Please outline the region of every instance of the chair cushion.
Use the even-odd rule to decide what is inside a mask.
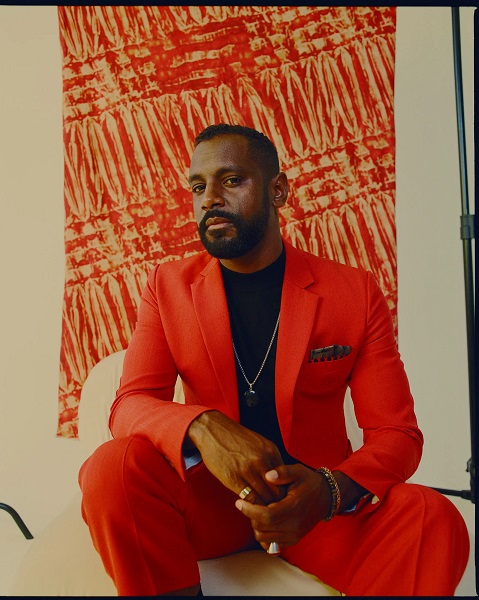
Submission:
[[[78,427],[78,436],[88,456],[97,448],[112,437],[108,427],[109,413],[118,388],[122,371],[125,350],[114,353],[103,359],[92,368],[83,385],[80,400],[78,411],[79,422]]]
[[[78,436],[85,450],[87,456],[93,453],[96,448],[112,437],[108,425],[110,409],[119,386],[126,349],[109,355],[97,363],[91,370],[83,385],[78,412],[79,419],[78,430]],[[184,394],[181,380],[178,376],[175,388],[174,402],[184,403]]]
[[[279,557],[269,557],[266,552],[258,550],[239,553],[215,559],[204,560],[199,562],[202,585],[202,591],[205,596],[289,596],[341,596],[339,592],[323,583],[313,576],[288,563]]]

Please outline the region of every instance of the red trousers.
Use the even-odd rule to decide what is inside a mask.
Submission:
[[[246,549],[257,548],[249,521],[234,505],[237,496],[216,480],[203,465],[192,468],[185,484],[165,458],[146,439],[131,437],[110,441],[100,446],[81,468],[79,480],[83,495],[82,511],[106,570],[115,583],[119,595],[155,595],[195,585],[200,581],[197,560],[221,556]],[[465,570],[469,553],[468,533],[461,515],[449,500],[429,488],[413,484],[399,484],[392,487],[377,505],[365,504],[352,514],[338,515],[328,522],[321,522],[295,545],[281,550],[283,558],[338,590],[352,596],[429,595],[452,596]]]

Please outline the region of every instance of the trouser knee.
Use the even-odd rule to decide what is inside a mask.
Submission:
[[[163,455],[159,453],[150,441],[137,437],[128,437],[111,440],[101,445],[85,462],[80,469],[79,482],[82,491],[83,499],[82,504],[84,517],[91,510],[100,511],[106,514],[124,509],[123,504],[128,501],[127,497],[150,493],[153,486],[158,487],[163,482],[168,482],[167,489],[171,486],[171,481],[176,479],[180,483],[179,476]]]
[[[131,437],[111,440],[98,448],[80,469],[79,482],[83,493],[82,514],[89,528],[93,544],[101,556],[105,569],[115,582],[119,595],[153,595],[198,584],[199,577],[198,568],[194,551],[189,540],[184,515],[188,496],[187,487],[173,467],[151,442],[143,438]]]
[[[463,561],[467,562],[469,550],[469,536],[465,522],[460,512],[451,501],[440,493],[433,489],[422,485],[409,483],[392,486],[387,495],[388,502],[394,504],[397,509],[401,505],[404,511],[409,513],[411,520],[417,519],[421,522],[423,535],[430,539],[457,549],[457,558],[463,557]]]
[[[387,497],[388,502],[399,505],[407,506],[409,510],[420,510],[433,515],[442,522],[454,525],[464,524],[463,518],[458,510],[452,502],[440,493],[433,489],[419,484],[408,483],[392,486],[388,492]]]

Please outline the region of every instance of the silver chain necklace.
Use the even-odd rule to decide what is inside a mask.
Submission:
[[[280,313],[278,313],[278,317],[276,323],[271,340],[260,368],[256,376],[252,382],[249,381],[246,375],[238,355],[235,347],[234,340],[232,340],[234,353],[239,366],[242,373],[249,387],[249,388],[244,394],[248,407],[255,407],[259,402],[260,398],[257,392],[253,388],[261,373],[267,360],[275,338],[279,324],[280,317]]]

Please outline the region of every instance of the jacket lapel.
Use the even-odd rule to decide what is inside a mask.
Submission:
[[[232,337],[227,303],[219,261],[213,257],[201,272],[197,281],[191,285],[193,303],[199,325],[217,380],[222,392],[227,409],[227,415],[239,421],[239,408],[238,404],[235,360],[232,345]],[[213,401],[212,406],[222,402]]]
[[[275,377],[276,403],[280,427],[286,447],[288,448],[292,422],[294,390],[313,327],[318,305],[319,296],[307,289],[315,280],[308,264],[300,252],[285,242],[286,254],[286,264],[281,303],[281,315],[278,336]]]

